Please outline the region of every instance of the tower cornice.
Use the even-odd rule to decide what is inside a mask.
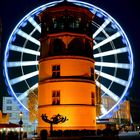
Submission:
[[[79,75],[79,78],[75,76],[71,77],[65,76],[66,77],[52,78],[47,78],[43,80],[39,81],[39,84],[49,83],[58,82],[65,82],[63,83],[68,82],[77,82],[88,83],[95,84],[95,81],[90,78],[82,77],[83,76],[80,77]]]
[[[65,36],[65,37],[69,36],[76,37],[80,37],[85,38],[91,41],[95,40],[94,39],[85,34],[76,33],[70,32],[61,32],[59,33],[51,33],[46,35],[48,36],[45,36],[39,40],[41,41],[46,40],[48,38],[57,38],[58,37],[59,38]]]
[[[58,59],[77,59],[90,61],[94,63],[95,63],[95,60],[91,58],[81,56],[67,55],[63,55],[59,56],[52,56],[43,58],[39,60],[39,64],[40,63],[44,61]]]
[[[39,15],[40,20],[41,18],[46,16],[47,15],[51,15],[53,17],[59,17],[63,15],[64,13],[70,15],[72,15],[77,14],[77,15],[82,13],[82,15],[86,17],[86,19],[87,17],[89,21],[92,21],[94,17],[93,13],[91,12],[86,8],[81,7],[70,2],[63,2],[53,7],[50,7],[45,10],[41,13]]]

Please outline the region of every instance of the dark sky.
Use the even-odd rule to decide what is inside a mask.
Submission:
[[[140,75],[140,65],[139,61],[140,55],[139,57],[140,45],[140,40],[139,36],[140,30],[140,7],[138,3],[138,0],[82,0],[88,2],[89,2],[99,7],[104,10],[108,13],[115,19],[116,19],[123,29],[127,35],[131,44],[133,53],[134,54],[135,72],[133,85],[130,91],[131,91],[131,95],[135,95],[140,97],[139,87]],[[14,28],[21,19],[22,18],[32,10],[41,5],[46,3],[50,1],[46,0],[1,0],[0,3],[0,16],[2,20],[3,31],[2,38],[2,50],[4,50],[7,41],[10,35],[10,34]]]

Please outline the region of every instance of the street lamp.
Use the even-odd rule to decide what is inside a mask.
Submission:
[[[21,111],[19,114],[20,122],[19,120],[20,130],[20,140],[22,140],[21,133],[21,129],[23,122],[22,120],[23,114]]]

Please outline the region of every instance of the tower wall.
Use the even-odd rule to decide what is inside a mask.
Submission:
[[[41,115],[42,111],[43,113],[47,113],[48,116],[50,116],[55,113],[64,114],[66,116],[68,116],[68,121],[64,122],[66,123],[62,123],[54,125],[53,126],[53,130],[81,130],[85,129],[94,130],[96,129],[96,121],[94,116],[96,115],[95,107],[83,105],[61,105],[59,106],[48,106],[40,107],[39,110],[39,115]],[[50,124],[44,122],[40,117],[39,120],[38,130],[40,131],[42,129],[47,129],[49,133],[50,129]]]
[[[75,76],[75,79],[77,75],[78,76],[82,78],[89,78],[90,80],[91,77],[91,68],[95,69],[94,68],[94,60],[92,59],[80,56],[53,56],[55,57],[51,57],[44,59],[42,59],[39,64],[39,80],[40,82],[46,79],[51,78],[52,78],[52,66],[55,65],[60,65],[60,75],[61,77],[68,76],[70,77]],[[91,79],[91,80],[95,80],[93,79]]]
[[[40,62],[39,67],[39,76],[40,80],[39,87],[39,95],[38,99],[39,105],[39,116],[43,114],[47,114],[48,117],[52,117],[52,116],[57,114],[61,114],[67,117],[68,121],[64,123],[56,125],[54,125],[54,129],[95,129],[96,125],[96,112],[95,103],[96,99],[95,92],[96,91],[95,87],[95,83],[92,78],[91,75],[91,70],[94,66],[94,62],[92,59],[84,57],[78,56],[54,56],[56,57],[51,57]],[[60,67],[60,77],[58,78],[53,78],[52,75],[52,68],[54,65],[58,65],[59,63]],[[53,91],[59,91],[60,93],[60,102],[57,106],[57,104],[53,105],[53,96],[52,98]],[[49,130],[50,125],[46,123],[39,117],[39,128],[43,127]],[[91,98],[91,93],[94,94],[94,104],[93,102],[93,98]]]
[[[63,116],[66,116],[68,120],[63,123],[52,125],[54,130],[62,129],[60,130],[72,129],[76,129],[80,130],[85,129],[90,129],[92,130],[96,128],[96,89],[94,77],[94,69],[93,48],[92,27],[91,27],[94,15],[87,9],[73,4],[65,1],[53,7],[51,7],[42,12],[39,16],[41,23],[41,36],[40,40],[41,44],[39,66],[39,75],[38,98],[38,109],[39,113],[38,120],[38,130],[45,129],[50,130],[50,124],[47,123],[41,118],[42,114],[46,114],[48,120],[55,115],[59,114]]]

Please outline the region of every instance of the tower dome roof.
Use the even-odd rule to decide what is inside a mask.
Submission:
[[[72,15],[76,16],[78,13],[78,15],[81,14],[87,18],[89,20],[87,21],[92,21],[94,16],[92,12],[91,12],[86,8],[73,4],[75,3],[69,2],[67,0],[63,0],[65,1],[61,2],[54,6],[48,8],[42,12],[39,16],[40,20],[47,15],[49,15],[53,17],[57,17],[55,16],[59,17],[60,16],[66,12],[68,13],[68,11],[70,15]],[[74,11],[74,15],[73,13]]]

